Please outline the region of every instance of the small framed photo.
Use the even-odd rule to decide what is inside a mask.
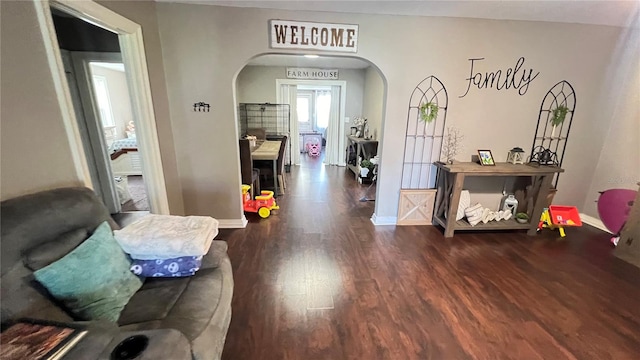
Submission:
[[[494,166],[495,164],[492,154],[490,150],[478,150],[478,153],[480,164],[484,166]]]

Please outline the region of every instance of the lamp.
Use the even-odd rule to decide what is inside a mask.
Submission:
[[[523,149],[519,147],[514,147],[514,148],[510,150],[507,157],[507,161],[508,163],[517,164],[524,164],[524,153],[525,153]]]

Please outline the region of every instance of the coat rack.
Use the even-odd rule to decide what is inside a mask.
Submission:
[[[210,104],[202,102],[198,102],[193,104],[193,111],[196,112],[196,111],[201,112],[209,112],[210,110]]]

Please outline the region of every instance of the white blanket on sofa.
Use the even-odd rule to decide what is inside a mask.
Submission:
[[[120,230],[114,230],[114,236],[125,252],[135,259],[149,260],[173,258],[185,256],[201,256],[207,253],[213,239],[218,233],[218,220],[205,216],[188,216],[156,215],[152,214],[144,217]]]

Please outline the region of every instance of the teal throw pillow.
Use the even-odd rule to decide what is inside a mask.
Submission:
[[[50,294],[63,303],[66,308],[80,320],[108,320],[114,322],[118,320],[121,312],[129,300],[142,285],[142,280],[130,272],[130,260],[113,237],[113,233],[108,223],[104,221],[94,232],[90,237],[62,258],[34,273],[36,280],[46,287]]]

